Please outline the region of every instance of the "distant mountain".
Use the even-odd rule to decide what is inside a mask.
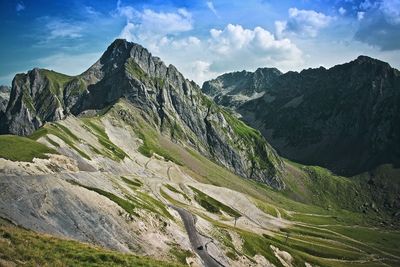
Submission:
[[[290,72],[280,75],[270,83],[270,79],[260,78],[267,80],[269,85],[262,97],[246,102],[239,106],[221,101],[222,105],[234,107],[250,125],[260,130],[267,139],[278,151],[281,155],[292,160],[308,164],[324,166],[340,174],[351,175],[372,169],[380,164],[387,163],[400,164],[400,72],[384,62],[365,56],[360,56],[354,61],[327,69],[323,68],[309,69],[299,72]],[[235,86],[235,91],[247,90],[247,85],[241,86],[248,79],[244,77],[219,88],[219,92],[223,92]],[[210,93],[209,86],[213,81],[203,84],[203,91],[213,96],[218,94]],[[230,76],[226,74],[216,79]]]
[[[7,107],[8,102],[10,95],[10,87],[6,86],[0,86],[0,113],[5,111]]]
[[[230,107],[237,107],[250,100],[261,97],[267,90],[271,88],[272,83],[282,74],[277,68],[260,68],[253,72],[243,71],[223,74],[215,79],[204,82],[202,89],[204,93],[212,97],[217,104]]]
[[[284,184],[280,177],[284,165],[272,147],[268,144],[259,132],[249,127],[237,119],[228,111],[218,106],[205,96],[194,82],[188,80],[172,65],[167,66],[158,58],[151,55],[148,50],[137,44],[118,39],[111,44],[99,60],[85,72],[77,76],[70,76],[43,69],[34,69],[25,74],[18,74],[13,80],[9,105],[2,120],[4,132],[22,135],[30,135],[45,123],[66,118],[69,114],[78,115],[83,112],[109,108],[121,98],[125,99],[140,110],[142,115],[155,128],[175,141],[192,147],[241,176],[264,182],[276,188],[284,188]]]

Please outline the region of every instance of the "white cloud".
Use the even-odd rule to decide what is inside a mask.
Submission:
[[[101,13],[97,11],[94,7],[90,6],[84,6],[84,9],[88,15],[94,16],[98,16],[102,14]]]
[[[181,49],[179,48],[184,48],[190,46],[197,46],[201,44],[201,40],[199,38],[192,36],[188,36],[190,37],[173,40],[171,41],[165,38],[161,40],[160,44],[163,45],[167,45],[169,42],[174,48]]]
[[[212,63],[200,60],[196,60],[192,65],[190,70],[189,71],[191,77],[190,78],[196,81],[201,85],[202,82],[218,76],[219,73],[214,72],[210,70],[211,64]]]
[[[283,38],[285,31],[287,28],[287,21],[275,21],[275,33],[278,38]]]
[[[25,6],[23,2],[18,2],[16,5],[16,11],[19,12],[25,10],[26,7]]]
[[[370,1],[364,1],[360,6],[360,11],[358,12],[359,26],[355,34],[354,38],[359,41],[363,42],[384,51],[400,50],[400,0],[382,0],[371,3]]]
[[[358,12],[357,13],[357,18],[359,21],[363,19],[365,14],[365,12],[360,11]]]
[[[291,33],[302,36],[308,37],[316,37],[319,31],[320,30],[328,26],[333,19],[333,17],[324,14],[313,10],[300,10],[296,8],[291,8],[288,10],[289,16],[288,21],[278,21],[275,23],[277,36],[282,37],[284,34]]]
[[[129,6],[123,6],[119,1],[115,15],[126,18],[126,23],[119,37],[141,44],[154,54],[160,57],[168,64],[173,64],[187,77],[194,80],[200,84],[204,81],[224,72],[246,69],[253,70],[259,67],[270,66],[281,68],[287,70],[302,63],[302,52],[287,38],[277,39],[268,31],[260,27],[249,29],[244,28],[240,25],[229,24],[221,29],[211,29],[208,36],[195,36],[193,32],[193,19],[191,13],[184,9],[179,9],[174,12],[157,12],[151,9],[137,10]]]
[[[170,43],[174,40],[174,36],[178,35],[183,32],[187,32],[193,28],[192,17],[191,13],[182,8],[177,10],[176,12],[157,12],[150,9],[146,9],[142,11],[139,11],[130,6],[122,6],[120,0],[117,5],[117,15],[125,17],[127,21],[121,32],[119,37],[142,44],[154,52],[159,51],[160,46]],[[184,42],[189,43],[194,41],[194,39],[187,40],[180,43],[182,44],[175,43],[176,46],[184,45]]]
[[[219,15],[217,11],[214,6],[213,2],[211,1],[207,1],[206,4],[209,9],[218,17],[219,17]]]
[[[187,31],[192,29],[192,19],[190,13],[184,9],[180,9],[175,13],[166,13],[162,12],[158,13],[153,11],[149,9],[144,9],[143,13],[139,13],[140,18],[141,22],[142,31],[154,34],[169,34]]]
[[[78,38],[82,36],[81,32],[82,32],[83,28],[82,26],[74,23],[58,19],[51,19],[47,22],[46,27],[48,31],[47,34],[48,34],[47,39],[48,40],[63,38],[67,38],[71,39]]]
[[[131,6],[123,6],[121,1],[119,0],[118,0],[117,5],[116,14],[122,16],[123,16],[127,18],[127,20],[132,20],[135,16],[136,13],[137,15],[137,11]]]
[[[389,23],[394,24],[400,24],[400,0],[383,0],[380,5],[380,8],[379,8],[385,16]]]
[[[261,27],[256,27],[253,29],[246,29],[239,25],[228,24],[223,30],[212,29],[210,32],[211,37],[209,41],[211,51],[215,59],[210,66],[211,70],[217,72],[224,72],[229,70],[254,69],[258,67],[269,66],[284,67],[290,65],[296,65],[301,62],[302,52],[288,39],[276,39],[273,34]]]
[[[174,34],[191,30],[193,28],[192,23],[192,14],[185,9],[179,9],[175,12],[157,12],[150,9],[146,9],[141,12],[137,11],[133,7],[129,6],[122,6],[120,2],[118,2],[117,10],[119,15],[125,17],[127,20],[126,28],[123,30],[125,34],[135,28],[135,34],[132,34],[132,36],[140,36],[144,37],[157,36],[155,37],[163,36],[169,34]],[[136,25],[133,27],[129,24]]]
[[[338,9],[339,14],[342,15],[346,14],[347,10],[345,8],[341,7]]]

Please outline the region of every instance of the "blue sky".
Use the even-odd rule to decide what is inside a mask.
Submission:
[[[323,66],[328,67],[349,61],[361,54],[368,55],[388,62],[396,68],[400,68],[400,0],[314,0],[287,1],[269,0],[225,1],[210,0],[174,1],[170,0],[136,1],[129,0],[111,1],[75,1],[49,0],[21,1],[9,0],[0,2],[1,37],[0,48],[0,84],[10,85],[15,74],[37,67],[46,68],[72,75],[81,73],[96,61],[115,38],[124,38],[141,44],[160,57],[168,64],[174,64],[183,74],[199,83],[225,72],[239,70],[254,70],[258,67],[277,67],[284,71]]]

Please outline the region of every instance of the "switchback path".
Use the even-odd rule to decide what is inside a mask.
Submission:
[[[196,228],[193,215],[185,209],[171,205],[170,207],[174,209],[178,212],[182,219],[184,223],[184,225],[188,234],[190,242],[193,248],[200,257],[206,267],[219,267],[224,266],[218,262],[212,257],[210,256],[202,242]]]

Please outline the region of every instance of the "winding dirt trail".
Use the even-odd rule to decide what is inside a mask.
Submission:
[[[196,228],[194,218],[192,214],[186,210],[182,208],[170,205],[170,207],[174,209],[178,212],[182,219],[187,232],[189,237],[190,242],[193,248],[199,256],[203,262],[204,266],[209,267],[219,267],[223,266],[223,265],[210,256],[205,245],[203,243]]]

